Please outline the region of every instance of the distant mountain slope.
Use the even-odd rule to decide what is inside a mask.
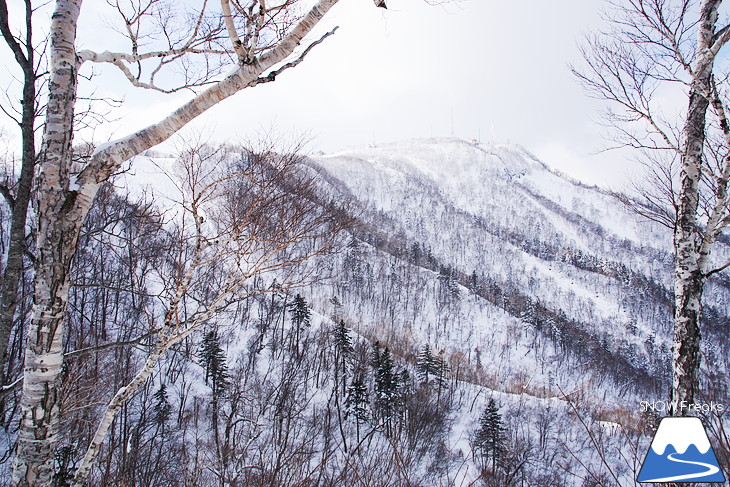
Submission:
[[[382,145],[315,157],[309,162],[325,179],[335,195],[355,202],[362,225],[355,233],[358,241],[369,245],[367,250],[350,251],[343,264],[352,266],[355,259],[364,260],[376,287],[394,280],[399,293],[391,297],[390,329],[406,330],[422,342],[436,342],[451,348],[450,353],[466,353],[473,361],[474,349],[493,351],[511,345],[523,355],[542,355],[535,363],[541,367],[566,361],[570,373],[562,372],[564,380],[571,383],[587,382],[604,374],[613,375],[617,387],[627,380],[637,389],[664,390],[668,379],[668,352],[671,345],[671,233],[667,229],[640,218],[609,193],[581,184],[553,171],[520,146],[479,144],[458,139],[425,139]],[[712,285],[707,299],[716,320],[728,315],[728,288]],[[355,301],[365,299],[363,284],[348,287],[348,280],[367,279],[342,272],[337,286]],[[373,335],[384,327],[379,319],[364,312],[362,306],[352,309],[353,318],[367,323]],[[409,285],[413,266],[433,291],[414,291]],[[438,297],[451,279],[457,299]],[[505,377],[521,368],[504,365]],[[513,328],[513,338],[493,338]],[[479,319],[475,310],[495,309]],[[543,387],[555,378],[543,376]],[[723,339],[719,349],[727,350],[727,339]]]
[[[76,451],[83,451],[106,404],[146,363],[169,299],[196,249],[223,243],[266,240],[272,226],[297,227],[287,207],[307,221],[327,208],[337,224],[336,252],[324,252],[296,266],[247,275],[247,288],[210,317],[199,312],[228,282],[229,270],[240,271],[266,253],[248,245],[204,262],[174,318],[185,323],[193,316],[207,316],[193,332],[163,355],[152,376],[121,410],[93,475],[93,485],[400,486],[633,485],[659,418],[642,410],[640,401],[665,401],[669,384],[672,310],[670,233],[633,215],[613,196],[555,173],[519,146],[485,146],[457,139],[428,139],[364,148],[304,159],[304,166],[258,191],[249,184],[265,182],[280,153],[266,152],[263,160],[240,147],[202,147],[199,153],[217,158],[144,156],[99,193],[77,255],[69,320],[67,402],[58,459],[61,472],[72,472]],[[727,398],[729,278],[718,276],[708,282],[704,317],[703,384],[717,403]],[[230,183],[191,220],[183,217],[193,183],[200,176]],[[284,197],[285,208],[268,207],[249,225],[253,202]],[[305,252],[333,235],[318,232],[300,245]],[[274,263],[292,262],[294,252],[278,249]],[[219,231],[240,229],[236,237],[219,239]],[[189,238],[197,232],[209,233],[210,239]],[[0,480],[10,469],[0,461]],[[11,449],[12,434],[0,437]],[[293,183],[306,174],[304,188]],[[730,256],[727,245],[718,252]]]

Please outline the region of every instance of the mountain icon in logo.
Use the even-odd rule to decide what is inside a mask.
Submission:
[[[637,482],[667,483],[672,482],[724,482],[725,480],[701,420],[696,417],[667,417],[662,419],[640,471]]]

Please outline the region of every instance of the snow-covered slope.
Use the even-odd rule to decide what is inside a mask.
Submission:
[[[294,205],[356,221],[344,232],[341,252],[320,255],[285,274],[275,270],[258,276],[250,285],[259,291],[233,302],[162,359],[151,381],[125,407],[124,420],[115,423],[114,438],[130,438],[125,447],[112,446],[95,473],[101,484],[163,485],[166,478],[192,485],[363,485],[372,486],[633,485],[643,455],[648,451],[655,417],[642,414],[640,401],[666,401],[671,339],[671,233],[638,217],[611,195],[550,170],[522,147],[502,145],[489,146],[457,139],[425,139],[351,150],[305,159],[318,190],[299,194],[282,182]],[[145,333],[143,316],[157,303],[92,294],[96,281],[114,277],[113,292],[123,292],[128,280],[152,297],[165,293],[155,272],[185,221],[180,209],[186,189],[171,183],[181,161],[152,155],[136,160],[133,170],[117,178],[116,188],[130,199],[148,199],[161,217],[150,216],[151,233],[138,232],[146,219],[133,220],[123,246],[113,234],[87,245],[76,263],[91,285],[74,290],[80,303],[71,316],[77,350],[111,338],[87,336],[88,301],[110,324],[97,328],[123,342]],[[729,288],[727,276],[710,279],[705,292],[703,365],[720,392],[727,382]],[[127,364],[94,403],[101,405],[145,359],[145,347],[106,350],[106,364]],[[100,229],[129,203],[108,193],[93,216]],[[499,459],[478,437],[501,420]],[[198,229],[210,230],[220,216],[213,203],[199,209]],[[203,291],[220,285],[223,266],[198,280]],[[141,257],[129,265],[116,250],[130,246],[134,242]],[[90,409],[72,413],[86,432]],[[228,163],[247,157],[230,149]],[[132,328],[116,324],[118,316],[129,317]],[[730,257],[728,246],[720,245],[717,253]],[[199,299],[185,304],[194,312]],[[288,221],[274,211],[275,221]]]
[[[655,391],[665,388],[670,334],[671,232],[641,218],[608,193],[581,184],[551,170],[522,147],[511,145],[487,145],[456,139],[423,139],[351,150],[316,157],[310,162],[328,183],[335,197],[355,200],[362,227],[354,233],[361,248],[349,250],[342,266],[366,267],[376,286],[389,285],[390,299],[381,300],[364,290],[360,276],[343,269],[331,293],[343,293],[345,308],[375,336],[387,329],[394,340],[404,331],[418,343],[435,343],[452,353],[464,354],[473,366],[477,349],[482,364],[487,356],[497,365],[487,372],[502,382],[529,374],[534,387],[590,387],[611,375],[617,388]],[[728,316],[727,287],[715,286],[706,298],[721,316]],[[388,308],[387,328],[379,314]],[[450,279],[454,293],[443,295]]]

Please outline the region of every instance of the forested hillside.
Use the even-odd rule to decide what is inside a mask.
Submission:
[[[172,157],[148,153],[101,191],[86,224],[73,271],[64,380],[62,443],[56,451],[56,486],[70,485],[110,400],[145,370],[150,373],[111,418],[90,476],[92,485],[308,486],[633,485],[659,416],[642,412],[640,401],[668,401],[672,316],[671,232],[632,213],[617,197],[551,171],[523,148],[454,139],[425,139],[308,157],[293,154],[255,153],[236,147],[204,147]],[[727,398],[728,317],[730,313],[730,278],[724,272],[708,280],[705,296],[702,402]],[[3,478],[7,482],[18,411],[16,391],[3,396]],[[10,371],[19,374],[30,299],[25,298],[14,334]],[[714,449],[727,466],[728,444],[719,442]],[[715,248],[719,259],[730,256],[726,241]],[[717,437],[723,420],[707,417]]]

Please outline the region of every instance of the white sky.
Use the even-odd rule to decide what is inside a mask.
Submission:
[[[600,104],[588,98],[571,75],[567,64],[578,61],[578,44],[583,33],[600,28],[599,10],[606,0],[466,0],[443,6],[429,6],[422,0],[388,0],[389,10],[375,8],[371,0],[342,0],[327,16],[324,28],[340,25],[339,31],[315,49],[301,65],[283,74],[275,82],[248,89],[221,103],[191,124],[191,129],[204,130],[216,140],[236,139],[275,126],[277,131],[295,134],[307,133],[313,138],[310,149],[331,152],[352,146],[429,136],[452,136],[521,144],[552,166],[586,182],[619,187],[631,165],[624,154],[613,152],[596,155],[607,143],[598,124]],[[96,95],[124,96],[124,107],[115,113],[119,120],[96,130],[96,142],[120,137],[156,121],[183,102],[188,95],[165,95],[126,88],[119,74],[103,69]],[[97,47],[97,40],[105,28],[93,6],[98,2],[86,2],[79,36],[81,47]],[[104,41],[114,38],[106,33]]]

